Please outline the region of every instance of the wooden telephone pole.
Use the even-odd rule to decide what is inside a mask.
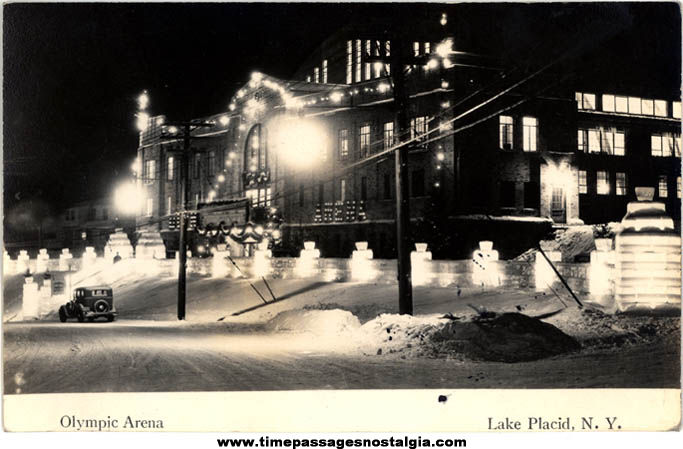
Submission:
[[[177,299],[177,314],[178,320],[184,320],[186,313],[186,275],[187,253],[187,219],[190,188],[189,163],[189,157],[192,151],[191,149],[192,131],[200,127],[210,127],[214,124],[205,122],[171,122],[164,125],[178,127],[181,133],[180,135],[166,136],[161,137],[165,139],[175,139],[182,138],[183,142],[183,146],[180,157],[180,193],[179,228],[179,265]]]
[[[398,271],[399,303],[399,313],[413,315],[413,307],[411,267],[410,230],[409,166],[409,151],[412,145],[406,144],[400,146],[395,152],[396,200],[397,265]],[[401,37],[400,30],[391,37],[391,44],[390,55],[374,56],[365,54],[363,58],[366,62],[378,62],[391,65],[391,77],[393,85],[394,104],[397,123],[397,134],[401,142],[410,140],[408,110],[408,96],[406,88],[406,74],[403,68],[407,65],[425,65],[424,57],[420,58],[406,55],[405,43]],[[382,53],[381,48],[375,53]]]

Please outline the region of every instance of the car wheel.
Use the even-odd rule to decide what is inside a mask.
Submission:
[[[93,310],[98,313],[104,313],[108,311],[109,311],[109,304],[104,300],[99,300],[93,305]]]
[[[76,312],[77,318],[79,322],[84,322],[85,318],[85,316],[84,312],[82,308],[78,307]]]
[[[66,310],[64,306],[60,306],[59,309],[58,313],[60,322],[64,323],[65,321],[66,323],[67,317]]]

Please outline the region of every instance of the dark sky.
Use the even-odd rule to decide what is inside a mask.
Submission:
[[[255,69],[286,79],[315,46],[337,28],[357,18],[392,17],[401,7],[438,21],[440,11],[448,11],[454,34],[469,46],[499,54],[510,60],[562,47],[564,34],[584,27],[587,35],[608,25],[616,30],[611,40],[598,43],[577,59],[589,75],[578,73],[576,78],[636,86],[655,85],[668,95],[677,95],[680,82],[680,14],[676,3],[661,4],[521,5],[466,5],[434,6],[415,5],[257,4],[12,4],[4,6],[4,197],[6,210],[29,197],[59,207],[84,198],[108,195],[118,174],[127,172],[136,150],[137,133],[134,127],[135,98],[142,89],[150,90],[152,112],[165,114],[172,119],[192,118],[225,110],[229,99]]]

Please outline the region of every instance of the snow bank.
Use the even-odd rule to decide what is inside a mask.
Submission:
[[[361,351],[369,355],[376,354],[400,352],[406,351],[411,352],[419,351],[419,346],[426,342],[430,336],[445,324],[448,320],[443,318],[438,315],[418,316],[391,314],[383,314],[364,324],[356,334]]]
[[[301,331],[310,332],[319,335],[332,335],[347,334],[361,327],[360,322],[351,312],[337,309],[329,310],[314,310],[296,309],[282,312],[279,313],[266,324],[266,329],[273,331]]]

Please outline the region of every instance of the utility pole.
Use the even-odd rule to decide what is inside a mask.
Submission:
[[[413,315],[412,281],[411,274],[410,243],[410,212],[408,156],[410,145],[401,145],[395,154],[396,190],[396,217],[398,284],[399,294],[399,314]],[[392,44],[391,61],[394,99],[397,121],[397,132],[403,141],[410,139],[410,135],[405,133],[409,129],[408,108],[408,97],[405,86],[405,79],[403,49],[403,39],[393,39]]]
[[[410,249],[410,218],[409,177],[408,164],[410,144],[399,146],[395,153],[396,199],[397,266],[398,270],[399,304],[399,313],[413,315],[413,309]],[[408,140],[412,137],[406,134],[410,127],[408,115],[408,96],[406,88],[406,76],[403,66],[417,64],[424,64],[423,58],[407,57],[404,53],[405,42],[400,39],[400,30],[391,37],[391,46],[390,55],[376,56],[364,55],[365,62],[373,62],[390,63],[393,86],[394,103],[397,123],[397,134],[402,142]]]
[[[182,133],[183,146],[180,157],[180,199],[179,222],[179,264],[177,298],[177,314],[178,320],[184,320],[186,313],[186,275],[187,253],[187,212],[189,200],[190,187],[189,164],[189,157],[191,153],[191,141],[192,137],[191,132],[195,129],[201,127],[210,127],[214,124],[203,122],[172,122],[165,125],[179,127]],[[178,139],[179,135],[161,137],[165,139]]]

